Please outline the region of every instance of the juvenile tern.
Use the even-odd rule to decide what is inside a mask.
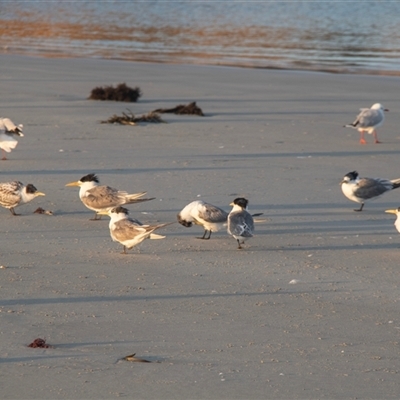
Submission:
[[[76,186],[80,187],[79,196],[84,205],[91,210],[95,211],[95,217],[91,220],[97,220],[101,218],[101,211],[107,211],[122,205],[131,204],[153,200],[154,198],[148,198],[144,199],[140,198],[146,194],[146,192],[142,192],[134,194],[129,194],[125,191],[121,191],[111,187],[102,185],[99,185],[99,179],[94,173],[83,176],[79,181],[67,183],[66,186]],[[98,218],[99,213],[100,217]]]
[[[247,210],[248,200],[244,198],[237,198],[229,205],[234,206],[228,216],[227,220],[228,224],[227,232],[237,240],[238,245],[238,249],[242,249],[241,244],[244,244],[245,240],[246,240],[252,237],[254,232],[254,221],[252,216]]]
[[[373,134],[375,143],[380,143],[377,136],[376,128],[383,124],[384,120],[384,112],[389,110],[384,108],[380,103],[375,103],[370,109],[366,108],[361,108],[360,111],[361,111],[352,124],[347,124],[343,127],[348,127],[356,129],[360,132],[360,144],[366,144],[366,141],[364,137],[364,133]]]
[[[29,202],[38,196],[45,196],[45,194],[41,192],[37,191],[36,187],[32,184],[25,185],[18,181],[12,181],[14,182],[0,183],[0,205],[5,208],[9,209],[13,215],[20,215],[15,213],[14,208]]]
[[[3,155],[2,160],[7,160],[6,156],[6,152],[9,153],[17,146],[18,142],[15,136],[23,137],[24,136],[22,132],[24,126],[21,124],[17,126],[8,118],[0,118],[0,147],[2,150]]]
[[[353,211],[362,211],[365,202],[377,198],[387,192],[400,187],[400,179],[389,180],[380,178],[360,178],[356,170],[345,175],[340,184],[343,193],[348,199],[361,204],[360,208]]]
[[[126,249],[130,249],[144,241],[146,239],[162,239],[166,237],[164,236],[153,233],[155,230],[171,224],[172,223],[168,223],[153,225],[144,225],[139,221],[129,217],[129,211],[125,208],[120,206],[115,208],[99,212],[102,215],[109,215],[110,217],[109,227],[112,240],[121,243],[123,246],[123,253],[126,254]]]
[[[394,224],[398,232],[400,233],[400,207],[396,209],[391,209],[384,211],[387,213],[395,214],[396,215],[396,219]]]
[[[204,228],[204,232],[203,236],[197,238],[206,240],[210,239],[212,232],[216,232],[222,228],[227,222],[228,213],[221,209],[213,205],[200,200],[197,200],[190,203],[181,210],[177,215],[178,222],[185,227],[190,227],[194,224],[202,226]]]

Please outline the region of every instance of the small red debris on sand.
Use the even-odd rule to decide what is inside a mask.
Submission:
[[[37,338],[32,343],[28,345],[28,347],[35,348],[50,348],[53,347],[47,344],[45,339]]]

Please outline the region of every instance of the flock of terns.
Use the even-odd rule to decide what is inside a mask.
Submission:
[[[146,225],[136,219],[129,216],[129,212],[125,205],[153,200],[155,198],[143,198],[146,192],[133,194],[100,184],[98,177],[92,173],[82,177],[79,181],[70,182],[65,186],[79,186],[79,198],[87,208],[95,212],[94,220],[99,220],[103,214],[110,217],[109,227],[111,239],[123,245],[123,253],[147,239],[162,239],[166,237],[153,232],[157,230],[175,222],[164,223],[153,225]],[[184,226],[190,227],[193,223],[204,227],[205,233],[201,239],[209,239],[212,232],[216,232],[227,224],[227,232],[236,239],[239,250],[246,240],[253,236],[254,230],[254,221],[253,217],[261,214],[250,214],[247,210],[248,200],[244,198],[237,198],[231,203],[232,209],[230,213],[202,201],[194,201],[187,205],[177,216],[178,222]],[[31,201],[36,197],[46,195],[38,191],[33,184],[25,185],[18,181],[4,183],[0,183],[0,205],[10,210],[11,214],[16,216],[15,208]]]
[[[131,194],[108,186],[100,185],[98,177],[94,173],[83,176],[79,181],[69,183],[65,186],[79,186],[79,198],[87,208],[95,212],[94,220],[99,220],[103,214],[110,217],[109,227],[111,239],[123,245],[123,253],[147,239],[162,239],[166,237],[153,232],[175,222],[146,225],[136,219],[129,216],[129,212],[125,205],[153,200],[155,198],[143,198],[146,192]],[[194,224],[204,227],[204,235],[198,239],[209,240],[212,232],[216,232],[226,226],[228,234],[236,240],[239,250],[246,240],[254,236],[254,217],[262,214],[249,214],[248,209],[248,199],[239,196],[230,204],[232,208],[229,213],[218,207],[200,200],[193,201],[183,208],[177,215],[178,222],[185,227],[190,227]],[[361,204],[360,208],[353,210],[359,212],[363,210],[365,202],[376,198],[387,192],[400,187],[400,178],[392,180],[377,178],[360,178],[356,170],[345,175],[341,183],[341,188],[344,195],[350,200]],[[12,215],[20,215],[15,213],[15,208],[45,194],[37,190],[33,184],[25,185],[18,181],[0,183],[0,206],[9,209]],[[376,128],[384,122],[384,111],[389,111],[378,103],[367,109],[360,109],[360,113],[352,124],[344,125],[358,130],[360,134],[360,144],[366,144],[364,133],[373,134],[375,143],[380,143],[377,137]],[[18,143],[16,137],[23,137],[23,125],[16,125],[8,118],[0,118],[0,147],[3,153],[3,160],[7,160],[5,152],[9,153]],[[385,211],[397,215],[395,223],[396,228],[400,233],[400,208]]]

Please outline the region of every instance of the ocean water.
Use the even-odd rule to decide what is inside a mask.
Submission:
[[[400,74],[400,1],[370,1],[366,0],[354,1],[236,1],[232,0],[204,1],[160,1],[42,0],[0,0],[0,53],[26,54],[38,56],[62,57],[66,56],[106,58],[156,62],[244,66],[248,67],[297,69],[363,73]]]

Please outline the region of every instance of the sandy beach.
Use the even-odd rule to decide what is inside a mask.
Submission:
[[[383,210],[400,206],[400,189],[366,205],[360,214],[353,211],[357,205],[344,197],[338,185],[345,174],[356,169],[362,177],[400,178],[400,101],[398,97],[400,78],[256,69],[137,63],[111,60],[34,58],[1,54],[0,59],[1,115],[24,125],[24,136],[6,161],[0,161],[2,182],[16,180],[33,184],[46,195],[16,209],[23,215],[16,217],[1,207],[2,232],[0,259],[0,382],[2,399],[262,399],[395,399],[399,397],[400,343],[399,286],[400,236],[393,225],[394,217]],[[176,214],[191,201],[201,199],[229,211],[231,200],[242,195],[249,199],[251,212],[264,214],[256,224],[256,235],[239,251],[233,238],[224,231],[214,233],[209,241],[195,239],[204,233],[201,227],[186,228],[176,223],[157,232],[166,236],[165,240],[150,240],[122,255],[122,246],[110,239],[107,216],[100,221],[90,221],[94,214],[79,201],[78,189],[64,186],[89,173],[97,173],[101,183],[132,193],[144,191],[156,200],[128,207],[132,216],[146,223],[176,222]],[[126,126],[99,123],[128,109],[135,115],[194,101],[204,111],[205,117],[162,114],[167,123]],[[390,110],[378,134],[382,143],[378,145],[367,135],[368,145],[360,145],[358,132],[342,126],[353,121],[361,107],[369,107],[378,101]],[[104,102],[87,100],[93,87],[123,83],[141,88],[143,95],[137,103]],[[26,346],[36,338],[44,338],[52,348],[34,349]],[[120,359],[133,353],[153,363],[134,363]],[[39,207],[54,212],[53,216],[32,213]]]

